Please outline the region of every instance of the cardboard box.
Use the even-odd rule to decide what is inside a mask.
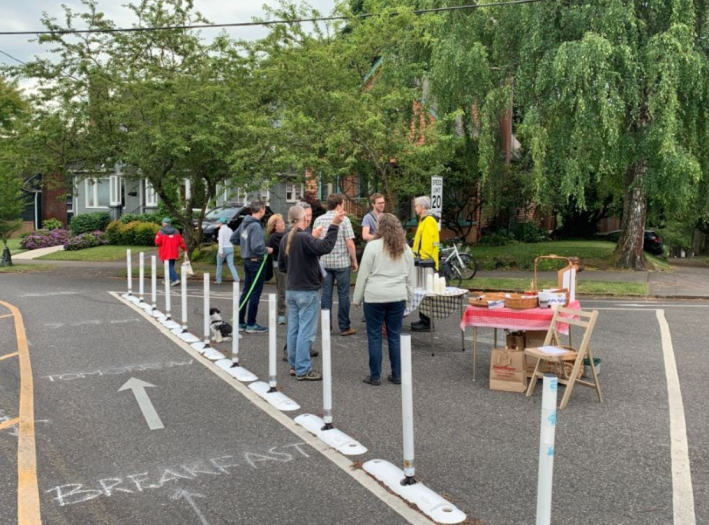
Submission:
[[[507,334],[506,339],[506,347],[509,349],[524,350],[526,346],[525,340],[525,333],[521,331],[518,331]]]

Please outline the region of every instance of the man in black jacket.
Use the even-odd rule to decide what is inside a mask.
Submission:
[[[331,252],[336,243],[340,223],[346,218],[343,210],[336,212],[324,238],[319,239],[303,231],[307,227],[305,211],[301,206],[294,206],[289,209],[288,217],[291,229],[281,241],[279,257],[279,270],[287,273],[286,296],[288,307],[288,333],[287,337],[288,359],[291,369],[298,380],[320,381],[323,376],[311,368],[310,347],[318,326],[318,313],[320,304],[319,293],[323,279],[319,257]]]

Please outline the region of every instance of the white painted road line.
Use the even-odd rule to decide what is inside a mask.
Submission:
[[[655,311],[661,328],[661,337],[665,366],[669,404],[673,492],[673,503],[674,525],[696,525],[692,484],[684,408],[670,330],[663,310],[659,309]]]

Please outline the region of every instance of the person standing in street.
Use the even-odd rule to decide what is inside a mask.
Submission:
[[[240,280],[236,269],[234,265],[234,247],[230,240],[234,232],[227,224],[227,219],[222,216],[219,220],[220,226],[218,234],[218,247],[217,262],[215,280],[216,284],[222,284],[222,278],[223,263],[226,260],[228,266],[233,279],[236,283]]]
[[[345,218],[344,212],[341,208],[333,213],[325,237],[319,239],[304,231],[307,226],[305,211],[301,206],[295,205],[290,208],[288,217],[291,229],[282,239],[279,252],[279,271],[287,273],[286,296],[288,308],[288,329],[287,340],[288,358],[291,374],[301,381],[322,381],[322,374],[312,369],[310,350],[311,344],[317,330],[319,301],[318,292],[322,286],[323,276],[318,258],[331,252],[336,245],[340,226]]]
[[[240,299],[239,320],[239,330],[250,334],[268,332],[268,328],[257,324],[257,316],[265,275],[263,268],[267,255],[271,253],[273,249],[266,246],[261,221],[266,212],[264,201],[255,200],[250,203],[250,215],[246,216],[237,230],[230,239],[233,245],[239,242],[241,249],[241,255],[244,261],[244,285]],[[248,304],[244,303],[248,297]]]
[[[372,205],[372,211],[366,214],[362,221],[362,237],[364,241],[368,242],[376,238],[377,228],[377,223],[379,219],[384,212],[386,205],[386,201],[383,195],[379,193],[374,193],[370,198]]]
[[[162,227],[157,233],[155,239],[155,244],[158,248],[158,256],[161,261],[169,261],[169,276],[165,275],[165,280],[169,278],[171,286],[175,286],[181,284],[175,268],[175,262],[179,255],[180,247],[183,251],[183,255],[186,257],[186,246],[183,238],[178,230],[172,226],[172,220],[169,218],[164,218],[162,222]]]
[[[435,265],[433,270],[438,271],[439,267],[439,251],[440,237],[438,227],[439,217],[431,211],[431,199],[426,196],[422,196],[415,199],[414,203],[416,214],[420,217],[414,241],[413,251],[416,256],[423,260],[433,260]],[[428,332],[431,330],[429,317],[419,312],[419,322],[411,324],[411,330],[417,332]]]
[[[400,340],[405,308],[413,301],[415,281],[415,270],[413,253],[406,243],[406,236],[399,220],[392,214],[384,213],[379,216],[377,237],[368,243],[365,249],[354,292],[352,302],[356,307],[364,303],[368,342],[370,375],[363,379],[365,383],[376,386],[381,384],[383,325],[387,327],[386,335],[388,343],[389,358],[392,372],[387,379],[394,384],[401,384]]]
[[[268,236],[267,247],[272,249],[271,257],[277,290],[278,304],[278,324],[282,325],[286,324],[286,308],[285,295],[287,275],[278,269],[278,263],[280,243],[285,233],[285,223],[281,214],[275,214],[269,218],[267,225],[267,232]]]
[[[338,294],[338,312],[337,319],[341,336],[349,336],[356,333],[350,322],[350,297],[349,292],[351,271],[357,271],[358,267],[354,242],[354,233],[349,219],[345,216],[339,227],[338,237],[334,249],[329,253],[321,258],[321,263],[326,273],[323,283],[322,291],[321,308],[332,310],[333,297],[335,282],[337,282]],[[328,197],[327,204],[328,212],[315,220],[314,231],[320,227],[327,229],[336,215],[343,213],[344,203],[344,196],[340,194],[332,194]]]

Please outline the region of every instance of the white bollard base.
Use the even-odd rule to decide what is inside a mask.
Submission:
[[[270,387],[268,383],[262,382],[256,382],[249,385],[249,388],[269,403],[275,408],[282,411],[290,411],[299,410],[300,406],[281,392],[278,391],[269,393]]]
[[[183,332],[180,328],[179,333],[176,334],[179,338],[185,342],[190,343],[195,343],[200,341],[200,339],[196,336],[188,332]]]
[[[163,322],[161,321],[166,318],[165,314],[156,309],[151,312],[152,317],[156,318],[159,322]]]
[[[166,318],[160,321],[163,326],[170,330],[172,330],[177,328],[181,328],[180,324],[170,319],[170,321]]]
[[[222,359],[215,363],[218,367],[224,370],[237,380],[241,382],[250,382],[255,381],[259,378],[252,373],[246,369],[240,366],[233,366],[234,364],[231,359]]]
[[[206,349],[204,353],[204,357],[212,361],[217,361],[222,360],[226,357],[222,353],[215,349],[210,347],[211,348]]]
[[[363,469],[395,493],[407,501],[415,505],[425,514],[438,523],[447,524],[455,524],[463,522],[466,518],[465,514],[454,505],[437,494],[420,482],[413,485],[402,486],[401,482],[405,477],[404,472],[400,469],[387,461],[378,459],[364,462]]]
[[[192,343],[190,346],[195,350],[201,354],[204,354],[205,350],[205,345],[203,342],[199,341],[198,342]]]
[[[309,414],[302,414],[293,419],[294,421],[316,436],[328,445],[345,455],[357,455],[367,453],[367,448],[338,429],[322,430],[322,428],[325,424],[324,420],[315,415]]]
[[[134,304],[138,304],[140,303],[140,299],[137,296],[133,295],[129,295],[131,296],[126,296],[126,299],[132,303]]]
[[[151,311],[152,309],[152,305],[143,301],[144,302],[139,302],[138,305],[142,310],[147,311]]]

